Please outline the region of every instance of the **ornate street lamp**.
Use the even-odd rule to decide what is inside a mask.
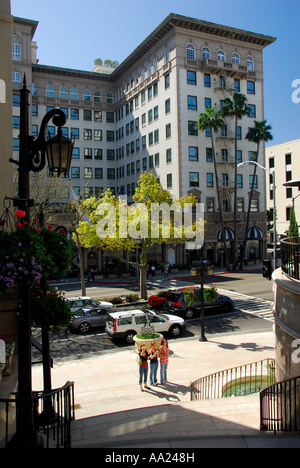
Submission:
[[[38,172],[45,168],[47,155],[50,176],[54,174],[67,176],[70,168],[73,146],[73,142],[63,137],[61,128],[66,122],[66,115],[59,109],[54,109],[48,112],[43,118],[39,134],[35,140],[29,133],[29,91],[26,86],[26,79],[24,74],[23,86],[20,92],[21,97],[20,104],[20,133],[19,138],[20,142],[19,161],[9,159],[18,166],[19,182],[18,197],[14,199],[15,206],[27,212],[24,221],[30,222],[29,208],[34,204],[30,199],[29,176],[31,171]],[[32,401],[31,348],[31,315],[30,292],[29,286],[25,285],[18,294],[22,294],[22,320],[18,320],[18,392],[17,431],[10,444],[12,447],[33,448],[42,445],[34,426]],[[58,127],[58,134],[53,138],[46,138],[47,123],[52,119],[54,125]]]

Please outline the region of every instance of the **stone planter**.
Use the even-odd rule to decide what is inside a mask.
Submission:
[[[196,269],[192,269],[191,272],[191,276],[196,276],[197,272],[197,270]]]
[[[111,279],[116,279],[118,277],[117,274],[108,274],[108,278]]]
[[[151,347],[151,343],[154,342],[156,343],[156,347],[157,349],[160,347],[163,336],[162,334],[156,334],[159,335],[158,337],[153,339],[149,339],[137,338],[137,334],[136,337],[135,335],[133,339],[135,342],[135,352],[138,354],[142,345],[146,345],[148,351],[149,351]]]
[[[95,280],[102,280],[103,278],[103,274],[97,274],[94,276]]]
[[[177,268],[171,268],[171,273],[178,273],[179,271],[179,269]]]
[[[122,273],[121,276],[123,278],[128,278],[132,275],[131,274],[130,272],[126,273]]]

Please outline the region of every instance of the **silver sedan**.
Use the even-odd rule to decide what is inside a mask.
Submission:
[[[105,327],[107,317],[110,311],[111,310],[101,308],[83,308],[76,311],[75,317],[71,323],[69,327],[71,331],[78,331],[83,334],[88,332],[92,328],[96,328]]]

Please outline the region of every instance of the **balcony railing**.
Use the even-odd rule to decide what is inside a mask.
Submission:
[[[271,431],[275,432],[282,431],[300,431],[300,377],[296,377],[289,380],[275,383],[271,386],[266,388],[260,392],[260,405],[261,411],[260,424],[261,430]]]
[[[259,391],[275,382],[275,361],[272,359],[266,359],[261,361],[221,371],[210,375],[191,383],[191,400],[196,400],[215,399],[234,396],[243,396],[259,392]]]
[[[74,400],[74,382],[67,382],[62,388],[56,389],[48,393],[38,392],[33,392],[31,401],[35,430],[39,433],[43,433],[45,437],[46,448],[50,448],[54,446],[57,448],[71,448],[71,422],[75,419]],[[12,398],[5,400],[0,398],[0,403],[5,403],[5,433],[4,446],[7,447],[11,430],[10,425],[10,421],[16,421],[20,423],[23,413],[23,406],[28,402],[18,398],[18,394],[13,394]]]
[[[282,270],[285,274],[294,279],[300,280],[300,239],[291,237],[292,238],[286,238],[281,240],[281,264]]]

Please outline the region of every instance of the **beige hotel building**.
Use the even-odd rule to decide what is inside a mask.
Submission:
[[[100,194],[109,187],[117,194],[122,190],[130,202],[141,171],[153,171],[159,176],[162,186],[170,191],[176,198],[192,192],[204,205],[207,228],[204,256],[216,264],[220,264],[223,257],[212,152],[210,134],[196,129],[199,114],[207,107],[221,108],[226,97],[231,97],[237,91],[246,95],[252,114],[239,121],[238,136],[238,162],[249,160],[257,145],[244,139],[253,122],[264,120],[263,49],[274,42],[276,38],[182,16],[171,14],[116,68],[96,67],[92,72],[38,64],[37,46],[33,38],[39,22],[14,16],[12,31],[13,119],[13,142],[14,158],[18,156],[19,90],[25,73],[31,101],[32,134],[37,136],[42,118],[47,111],[54,107],[63,108],[67,117],[64,135],[75,138],[75,143],[70,177],[75,193],[84,197]],[[222,206],[226,228],[228,253],[232,254],[233,227],[234,159],[234,119],[226,118],[226,125],[215,137]],[[266,225],[265,173],[257,171],[251,214],[247,257],[262,258],[266,255],[267,232]],[[252,181],[253,166],[247,164],[238,170],[238,220],[237,245],[243,241],[250,189]],[[198,257],[201,252],[187,251],[184,244],[176,247],[166,246],[154,249],[150,259],[183,265]],[[100,254],[89,255],[89,261],[99,268]],[[257,160],[265,166],[265,149],[262,144]],[[52,134],[55,128],[49,124],[48,131]]]

